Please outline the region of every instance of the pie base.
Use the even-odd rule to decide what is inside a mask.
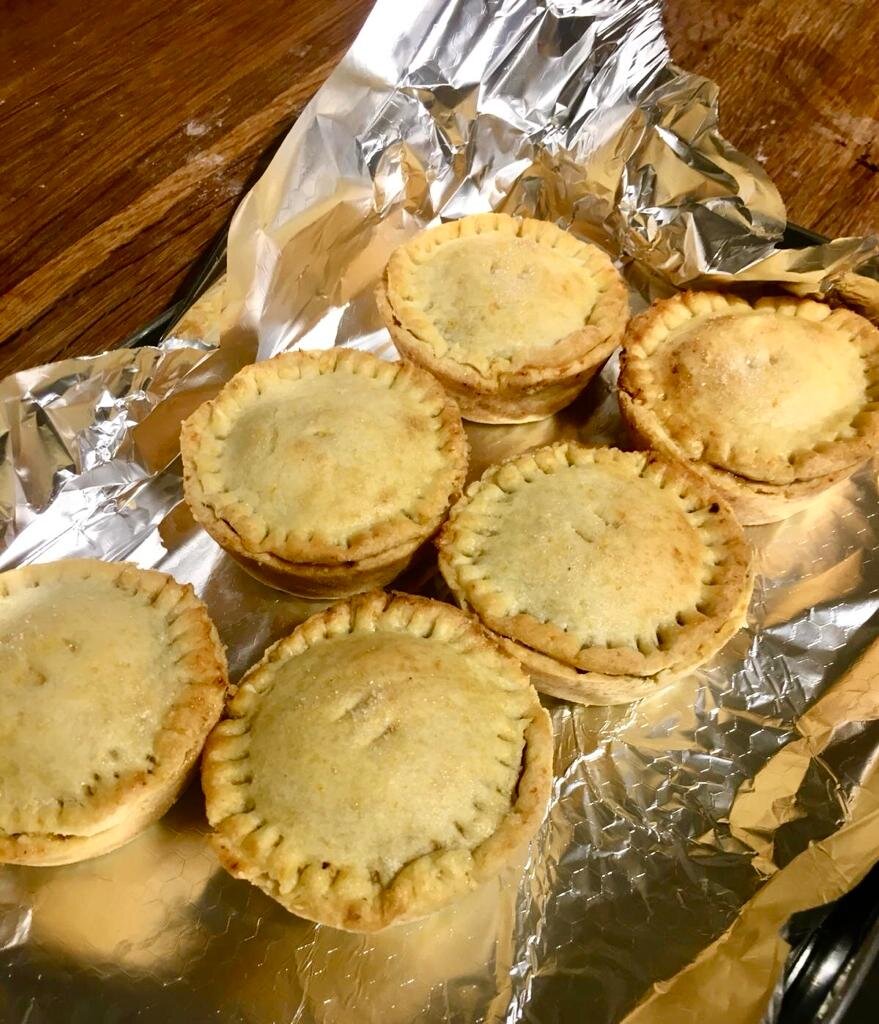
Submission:
[[[608,706],[628,704],[648,696],[694,671],[717,654],[746,622],[750,591],[743,598],[741,607],[720,629],[713,640],[684,662],[650,676],[616,675],[587,671],[582,671],[506,637],[497,637],[504,649],[517,658],[529,674],[536,689],[549,696],[589,706]]]
[[[618,395],[622,416],[632,440],[640,450],[656,450],[678,465],[700,476],[727,502],[739,522],[744,526],[766,525],[782,521],[804,510],[819,496],[852,476],[865,462],[856,463],[830,474],[812,479],[778,485],[752,481],[706,463],[682,459],[675,445],[667,442],[663,434],[644,423],[645,414],[641,407],[621,390]]]
[[[389,329],[395,345],[404,358],[423,365],[437,378],[447,393],[456,401],[464,420],[486,424],[522,424],[546,419],[572,403],[600,371],[616,346],[616,341],[592,351],[590,359],[582,360],[574,367],[566,368],[557,380],[549,379],[538,386],[525,379],[517,383],[515,373],[506,374],[497,380],[497,386],[493,388],[475,374],[449,374],[443,360],[433,359],[398,325]],[[389,324],[393,323],[393,315],[384,295],[384,286],[380,286],[377,301]]]
[[[550,223],[493,213],[469,216],[423,233],[394,253],[376,290],[377,307],[402,357],[428,370],[458,402],[464,420],[490,424],[531,422],[548,417],[572,402],[604,364],[621,339],[628,317],[628,294],[624,282],[606,254],[596,246],[582,242]],[[451,339],[447,345],[428,311],[417,306],[411,293],[417,287],[404,265],[418,253],[429,259],[436,246],[476,237],[500,239],[501,252],[504,240],[526,239],[548,253],[560,252],[588,269],[587,283],[596,287],[595,305],[585,321],[567,324],[561,336],[552,341],[538,338],[511,351],[481,350],[478,344],[462,345]],[[483,308],[492,301],[501,303],[498,316],[514,306],[504,306],[503,287],[484,296]],[[533,314],[537,298],[528,308]],[[573,291],[584,286],[582,279]]]
[[[369,590],[384,588],[408,568],[423,545],[406,546],[402,551],[396,549],[388,554],[355,562],[337,565],[295,564],[270,555],[251,556],[223,544],[217,536],[213,537],[246,572],[264,584],[298,597],[318,600],[350,597]],[[204,524],[207,531],[213,535],[210,524]]]
[[[44,867],[65,865],[102,856],[126,845],[165,814],[173,805],[192,779],[200,749],[195,749],[191,764],[180,776],[168,780],[167,784],[153,793],[140,807],[128,809],[123,821],[92,836],[26,833],[0,837],[0,863]]]

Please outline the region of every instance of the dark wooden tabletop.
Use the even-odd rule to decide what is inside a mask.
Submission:
[[[91,353],[115,346],[163,309],[198,256],[226,222],[267,146],[290,124],[350,44],[371,6],[371,0],[187,0],[95,0],[87,6],[68,0],[5,0],[0,38],[0,150],[4,156],[0,198],[0,374],[72,354]],[[667,25],[676,62],[715,79],[721,87],[721,126],[731,140],[763,161],[788,204],[790,219],[830,235],[864,233],[879,227],[879,55],[879,3],[862,0],[667,0]]]

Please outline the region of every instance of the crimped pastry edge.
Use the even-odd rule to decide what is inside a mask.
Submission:
[[[649,677],[680,663],[688,662],[738,609],[743,595],[749,596],[753,587],[752,552],[737,521],[721,497],[709,491],[702,480],[685,468],[654,453],[629,453],[606,447],[591,447],[572,441],[561,441],[516,456],[488,468],[479,480],[471,483],[454,507],[437,540],[440,570],[459,605],[475,614],[489,630],[580,671],[619,676]],[[524,611],[512,616],[486,611],[485,602],[476,601],[472,586],[461,579],[460,568],[470,562],[459,549],[459,524],[473,498],[510,466],[519,471],[523,487],[533,482],[526,477],[536,469],[545,474],[576,465],[578,461],[613,461],[642,466],[640,473],[662,474],[663,481],[673,480],[699,498],[699,508],[710,509],[715,521],[722,526],[725,547],[729,549],[716,613],[693,622],[677,623],[676,636],[664,652],[658,648],[651,657],[634,644],[627,648],[579,647],[575,639],[553,623],[545,623]]]
[[[595,262],[595,273],[604,286],[598,293],[595,321],[552,346],[537,346],[514,360],[497,360],[486,373],[453,358],[437,355],[432,346],[418,337],[406,323],[388,281],[390,261],[375,291],[378,309],[400,354],[430,371],[455,398],[465,419],[487,423],[519,423],[545,418],[572,402],[609,357],[621,340],[629,315],[627,287],[605,252],[592,244],[583,242]],[[533,239],[552,232],[567,235],[551,223],[492,213],[463,218],[423,233],[407,245],[417,244],[421,238],[434,232],[445,232],[449,238],[458,237],[464,231],[485,232],[514,223],[520,233],[527,231]]]
[[[436,531],[463,486],[470,451],[457,406],[431,375],[411,364],[386,362],[361,351],[337,348],[315,352],[292,352],[246,367],[233,377],[215,399],[200,406],[181,426],[181,446],[185,497],[195,519],[221,547],[259,578],[303,597],[340,597],[387,582],[402,571],[418,547]],[[432,490],[422,496],[418,515],[403,509],[391,520],[381,523],[343,544],[321,543],[313,538],[301,542],[288,536],[282,551],[254,544],[242,530],[242,525],[218,514],[213,497],[205,490],[198,467],[201,448],[213,434],[211,423],[217,408],[223,416],[226,403],[234,400],[236,389],[249,389],[263,375],[301,374],[306,376],[343,372],[381,378],[389,387],[397,381],[429,393],[440,404],[440,449],[445,455],[447,470],[440,479],[431,481]]]
[[[441,850],[415,858],[403,867],[388,886],[381,887],[371,900],[331,895],[329,884],[320,892],[302,882],[322,875],[317,861],[300,871],[292,891],[281,886],[271,860],[271,850],[264,851],[252,837],[263,826],[239,821],[247,815],[225,813],[229,787],[218,775],[227,759],[224,749],[227,739],[239,735],[243,718],[228,717],[218,724],[207,743],[202,764],[202,783],[213,833],[212,842],[223,866],[233,875],[251,882],[296,915],[348,931],[370,932],[427,915],[497,874],[536,832],[545,814],[552,778],[553,739],[549,717],[534,692],[532,721],[525,728],[521,770],[511,809],[494,833],[473,849]],[[307,620],[288,636],[270,647],[248,677],[270,662],[297,655],[322,640],[351,632],[380,630],[384,624],[392,632],[412,632],[416,635],[438,636],[447,642],[465,638],[469,650],[484,649],[504,661],[515,674],[522,672],[517,661],[505,654],[493,636],[473,618],[443,602],[401,593],[377,591],[341,602]]]
[[[209,731],[220,717],[228,685],[225,652],[204,604],[196,597],[192,586],[178,584],[170,575],[154,570],[141,569],[129,563],[107,563],[92,559],[70,559],[58,562],[34,564],[0,574],[0,590],[8,595],[10,584],[23,580],[34,586],[49,573],[77,580],[98,575],[125,590],[146,590],[154,605],[167,612],[169,624],[182,621],[186,630],[173,641],[188,640],[187,665],[191,679],[184,699],[168,709],[154,748],[156,763],[126,774],[91,795],[85,795],[77,808],[67,802],[42,829],[13,833],[0,832],[0,862],[39,866],[69,863],[95,857],[123,845],[164,814],[174,802],[190,776]]]
[[[847,476],[879,450],[879,410],[865,410],[863,428],[853,437],[824,442],[792,459],[784,473],[766,468],[763,474],[737,472],[706,459],[692,457],[666,427],[656,408],[660,400],[654,389],[645,346],[659,344],[690,318],[694,319],[737,310],[770,310],[783,317],[801,317],[812,322],[830,322],[834,328],[848,333],[864,361],[869,387],[879,385],[879,329],[853,311],[791,296],[765,296],[752,302],[728,292],[682,292],[658,301],[630,321],[623,340],[618,387],[621,409],[625,420],[643,446],[658,449],[691,468],[720,489],[741,510],[741,521],[747,525],[773,521],[799,510],[809,498]]]

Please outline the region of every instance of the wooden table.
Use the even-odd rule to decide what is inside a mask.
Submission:
[[[200,252],[221,229],[257,168],[260,154],[293,120],[349,46],[371,6],[371,0],[190,0],[183,4],[166,0],[94,0],[87,8],[70,0],[7,0],[0,42],[0,148],[4,160],[0,197],[0,374],[67,355],[96,352],[116,345],[164,308]],[[788,202],[790,219],[830,235],[865,233],[879,227],[879,56],[879,3],[863,0],[668,0],[667,20],[673,53],[678,63],[715,79],[721,87],[721,126],[733,142],[762,160]]]

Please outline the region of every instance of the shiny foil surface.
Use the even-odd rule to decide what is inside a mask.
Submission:
[[[437,915],[372,936],[349,935],[294,918],[253,887],[226,875],[211,852],[197,783],[165,818],[125,848],[97,860],[61,868],[0,868],[0,1020],[22,1024],[143,1020],[261,1024],[621,1021],[654,984],[677,973],[734,922],[744,904],[803,851],[846,825],[879,751],[878,717],[856,695],[837,712],[830,735],[769,786],[760,782],[801,739],[798,723],[876,637],[879,532],[874,469],[867,468],[788,522],[750,530],[759,575],[747,625],[706,669],[630,707],[587,708],[550,701],[556,736],[555,782],[548,819],[521,864]],[[0,383],[0,567],[86,554],[160,568],[195,586],[217,623],[235,680],[275,640],[320,607],[256,583],[196,527],[182,502],[177,438],[181,419],[247,362],[290,348],[353,345],[395,358],[373,303],[373,287],[392,248],[427,223],[494,208],[552,219],[608,246],[647,296],[708,278],[763,280],[821,292],[875,251],[875,240],[841,240],[798,253],[778,248],[785,209],[759,164],[736,152],[718,135],[715,87],[670,65],[658,4],[644,0],[420,0],[406,5],[380,0],[353,48],[305,111],[232,223],[224,297],[201,332],[177,332],[159,349],[124,350],[23,371]],[[502,457],[560,438],[625,443],[615,405],[615,358],[576,403],[547,421],[513,427],[469,425],[473,477]],[[695,1020],[723,1017],[737,992],[718,986],[712,1007],[693,1008]],[[395,586],[443,597],[430,566]]]

